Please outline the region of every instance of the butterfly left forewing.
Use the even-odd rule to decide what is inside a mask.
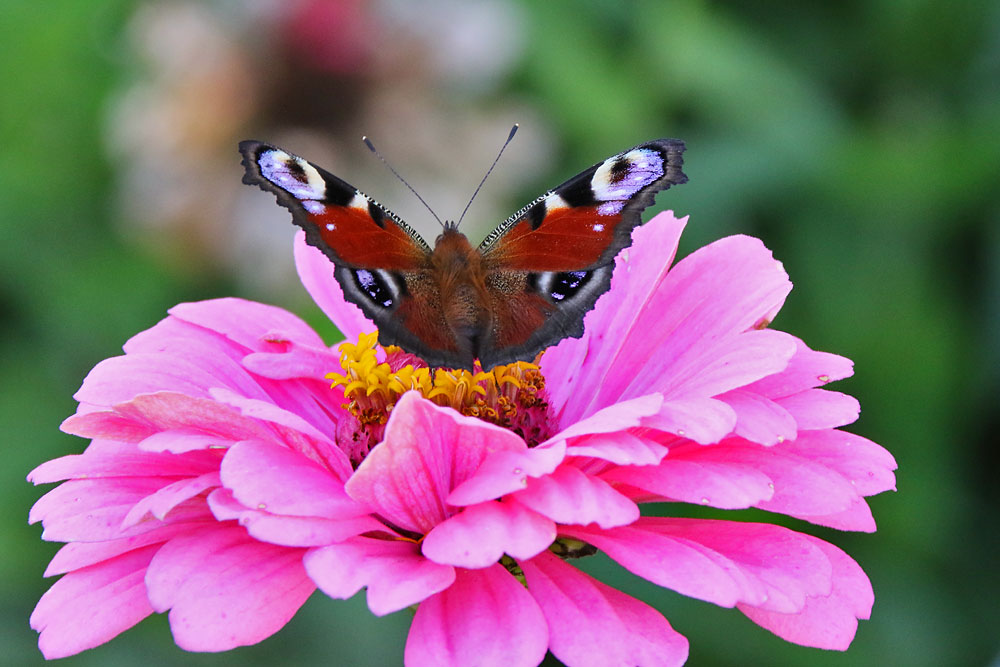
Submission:
[[[243,181],[275,194],[280,204],[291,211],[294,223],[305,230],[307,242],[323,251],[335,266],[331,272],[340,284],[347,299],[359,306],[378,328],[382,345],[398,345],[435,365],[472,366],[471,353],[449,334],[437,282],[432,276],[430,249],[417,233],[396,216],[352,186],[319,167],[278,147],[255,141],[244,141],[239,144],[245,170]]]
[[[305,230],[308,243],[323,251],[337,266],[392,271],[419,270],[425,266],[430,249],[419,235],[395,215],[354,187],[319,167],[278,147],[255,141],[244,141],[239,144],[245,170],[243,182],[276,194],[278,203],[292,212],[293,222]]]
[[[644,143],[598,163],[543,196],[498,227],[480,246],[493,313],[493,331],[481,341],[478,354],[484,367],[532,358],[539,351],[565,337],[579,337],[583,332],[583,317],[610,286],[614,257],[631,243],[631,231],[641,223],[641,211],[652,203],[655,193],[688,180],[681,170],[684,145],[680,140],[666,139]]]

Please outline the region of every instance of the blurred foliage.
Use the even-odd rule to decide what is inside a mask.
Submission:
[[[692,215],[682,252],[732,232],[758,235],[783,261],[796,286],[776,324],[816,346],[855,359],[857,376],[837,387],[860,398],[864,415],[851,429],[887,446],[899,461],[899,492],[871,500],[880,531],[873,535],[839,534],[796,524],[843,547],[865,567],[876,589],[876,607],[846,655],[788,645],[737,614],[650,586],[597,558],[588,566],[606,580],[657,605],[691,642],[691,664],[982,665],[997,656],[1000,623],[996,484],[1000,337],[1000,85],[1000,5],[986,0],[876,0],[835,3],[523,1],[524,48],[514,72],[490,96],[528,101],[553,126],[559,153],[551,174],[511,200],[511,209],[595,160],[654,136],[678,136],[688,143],[685,168],[691,183],[660,196],[658,207]],[[0,420],[7,444],[1,489],[8,511],[0,520],[0,644],[10,665],[42,662],[26,619],[47,584],[40,575],[57,546],[39,541],[40,528],[26,526],[27,507],[42,493],[23,482],[26,472],[44,460],[80,450],[86,443],[58,432],[58,423],[76,408],[71,395],[89,369],[179,301],[233,294],[261,299],[220,272],[179,264],[123,237],[110,204],[113,173],[102,136],[109,97],[134,74],[123,41],[124,26],[139,4],[130,0],[5,1],[0,8],[0,309]],[[164,618],[153,618],[108,644],[66,661],[66,665],[159,663],[220,664],[315,663],[390,664],[400,659],[408,618],[405,612],[381,620],[369,616],[360,597],[343,604],[317,595],[281,633],[257,646],[221,655],[186,655],[172,645]],[[318,311],[301,300],[282,304],[319,323]]]

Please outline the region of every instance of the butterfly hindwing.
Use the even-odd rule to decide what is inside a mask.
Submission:
[[[399,345],[425,359],[450,360],[461,352],[449,331],[431,272],[430,249],[417,233],[396,216],[352,186],[319,167],[278,147],[254,141],[244,141],[239,144],[245,170],[243,181],[275,194],[280,204],[292,212],[293,222],[305,230],[307,242],[323,251],[335,265],[332,271],[348,300],[356,304],[377,325],[383,345]]]
[[[531,357],[534,353],[566,337],[579,337],[583,331],[583,316],[592,309],[598,297],[609,289],[615,255],[630,244],[632,230],[641,223],[641,211],[651,204],[657,192],[688,180],[681,170],[684,145],[680,140],[664,139],[642,144],[609,158],[580,173],[515,214],[481,243],[487,286],[493,302],[493,333],[480,344],[479,355],[484,367]]]

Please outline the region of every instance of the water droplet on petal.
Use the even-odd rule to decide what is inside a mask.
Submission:
[[[267,506],[266,505],[265,503],[259,503],[257,507],[258,510],[265,510]]]
[[[768,485],[769,489],[773,491],[775,488],[775,486],[773,482],[769,482]]]
[[[710,499],[707,497],[702,497],[700,500],[701,503],[705,505],[707,505],[710,503]]]
[[[817,378],[820,382],[825,383],[831,382],[830,381],[830,376],[825,374],[821,375],[820,374]]]
[[[685,436],[685,431],[682,429],[678,429],[677,431],[677,435],[680,436]]]
[[[512,472],[513,472],[514,475],[519,475],[523,474],[523,470],[520,468],[514,468]]]

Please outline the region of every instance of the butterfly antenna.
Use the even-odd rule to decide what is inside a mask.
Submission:
[[[498,162],[508,144],[510,143],[519,127],[519,125],[515,123],[511,129],[507,139],[501,148],[496,158],[470,199],[455,226],[461,225],[460,224],[473,201],[488,177]]]
[[[445,225],[433,210],[408,182],[395,170],[377,150],[367,136],[363,136],[362,140],[366,145],[383,163],[417,198],[428,210],[443,228]]]

